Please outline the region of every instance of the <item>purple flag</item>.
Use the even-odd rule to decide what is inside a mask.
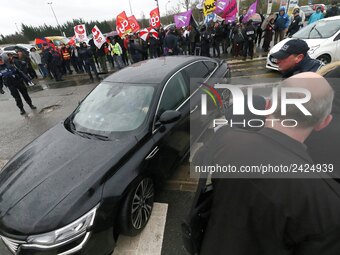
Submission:
[[[258,0],[256,0],[249,8],[246,15],[244,17],[242,21],[242,23],[247,23],[253,14],[256,13],[257,6]]]
[[[177,28],[180,28],[184,26],[188,26],[190,23],[192,12],[192,10],[189,10],[189,11],[177,14],[178,15],[174,15],[174,20]]]
[[[230,0],[217,0],[215,3],[216,8],[214,12],[217,14],[225,11],[227,6],[230,4]]]

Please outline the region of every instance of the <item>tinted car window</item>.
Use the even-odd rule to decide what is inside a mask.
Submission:
[[[137,129],[144,121],[149,111],[154,91],[154,87],[146,85],[135,85],[119,83],[102,83],[85,99],[77,109],[73,119],[73,122],[76,130],[94,133],[105,133],[131,131]]]
[[[207,67],[210,73],[214,71],[217,66],[217,63],[210,61],[204,61],[204,63]]]
[[[202,62],[197,62],[193,64],[185,68],[185,69],[188,74],[190,78],[204,78],[208,77],[210,73],[208,67]]]
[[[322,20],[318,22],[310,24],[293,35],[293,38],[308,39],[313,39],[328,38],[332,36],[338,31],[340,30],[340,24],[339,20],[330,20],[326,21]]]
[[[4,50],[8,51],[11,50],[15,50],[15,46],[7,46],[9,47],[5,47]]]
[[[160,102],[158,111],[157,116],[159,117],[164,111],[169,110],[176,110],[189,96],[189,91],[187,86],[186,81],[181,71],[174,76],[170,79],[165,88]]]

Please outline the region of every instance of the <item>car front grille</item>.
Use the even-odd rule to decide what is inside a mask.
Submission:
[[[11,239],[8,238],[0,235],[0,237],[9,250],[14,254],[17,254],[18,250],[19,252],[20,245],[26,243],[22,241],[19,241]]]

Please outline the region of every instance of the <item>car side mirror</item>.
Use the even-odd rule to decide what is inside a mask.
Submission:
[[[167,124],[172,123],[180,119],[181,115],[181,113],[177,111],[171,110],[167,110],[160,116],[159,121],[162,124]]]

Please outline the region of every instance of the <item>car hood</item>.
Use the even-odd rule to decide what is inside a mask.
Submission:
[[[65,129],[64,125],[60,123],[39,137],[16,155],[6,166],[0,175],[0,231],[16,235],[21,234],[41,233],[53,230],[69,223],[93,208],[101,200],[101,181],[103,177],[109,170],[114,171],[114,165],[138,142],[134,136],[114,141],[103,141],[84,138],[74,134]]]
[[[315,46],[322,45],[328,38],[324,39],[304,39],[305,43],[306,42],[310,49],[313,49]],[[270,50],[269,55],[271,55],[276,52],[280,50],[285,43],[293,39],[294,38],[286,38],[278,43]]]

